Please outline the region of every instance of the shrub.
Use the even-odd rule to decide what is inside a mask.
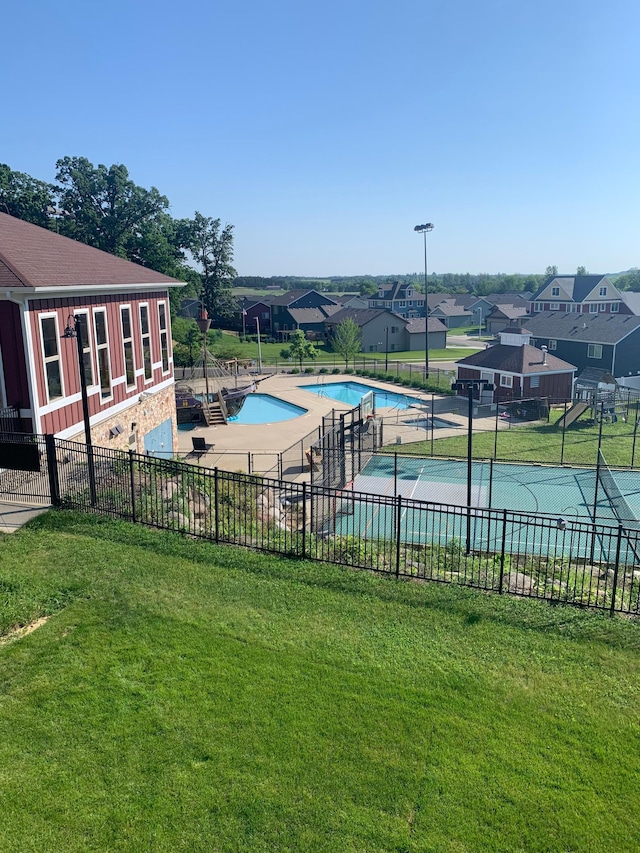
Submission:
[[[292,368],[290,372],[292,374],[299,374],[300,372],[299,368]]]
[[[329,372],[328,368],[324,367],[323,367],[319,369],[319,373],[322,374],[326,374]]]
[[[310,374],[314,372],[314,368],[312,367],[308,367],[304,368],[304,373],[306,374]]]
[[[334,375],[340,374],[341,372],[340,368],[335,367],[331,372]],[[350,371],[346,371],[344,372],[348,372]]]

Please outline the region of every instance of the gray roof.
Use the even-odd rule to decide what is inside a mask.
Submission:
[[[575,366],[550,354],[545,355],[542,350],[530,345],[514,346],[499,344],[488,348],[462,359],[457,362],[458,365],[486,368],[522,375],[530,375],[563,372],[571,372],[575,371]]]
[[[532,301],[537,299],[539,295],[550,285],[556,281],[575,303],[581,303],[595,287],[599,285],[602,280],[607,277],[604,275],[553,275],[548,277],[540,288],[535,292],[531,298]]]
[[[640,316],[626,314],[606,313],[591,314],[586,313],[547,312],[540,312],[527,317],[526,324],[534,338],[584,341],[588,343],[614,344],[620,341],[640,327]]]
[[[407,320],[394,313],[387,309],[378,309],[370,308],[362,309],[344,308],[340,307],[338,311],[332,314],[326,321],[326,325],[337,325],[347,318],[351,319],[358,325],[362,327],[375,318],[385,315],[389,317],[395,322],[402,324],[406,324]]]
[[[335,305],[326,305],[315,308],[290,308],[289,313],[292,318],[297,324],[312,323],[322,323],[330,316],[342,310],[341,306]]]
[[[527,314],[527,310],[526,306],[516,306],[509,304],[499,304],[494,307],[491,312],[487,315],[489,319],[505,318],[511,320],[522,318]]]
[[[335,300],[325,294],[323,294],[312,288],[311,288],[286,291],[286,293],[273,297],[271,301],[271,305],[278,306],[288,306],[310,293],[315,293],[328,301],[326,303],[335,304]]]
[[[623,301],[630,311],[635,315],[640,315],[640,293],[629,291],[622,291],[620,294]]]
[[[406,329],[409,334],[425,334],[425,318],[415,318],[408,321]],[[435,317],[430,316],[429,319],[428,331],[436,333],[437,332],[448,331],[447,326],[442,321]]]
[[[464,308],[463,306],[452,303],[448,301],[446,301],[437,305],[431,312],[433,314],[438,311],[446,316],[464,316],[473,317],[472,313]]]

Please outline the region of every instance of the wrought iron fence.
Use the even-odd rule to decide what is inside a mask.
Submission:
[[[640,531],[613,524],[496,509],[483,509],[356,492],[348,487],[337,488],[214,469],[99,447],[93,448],[96,490],[93,502],[88,473],[90,457],[84,444],[48,438],[37,440],[44,447],[52,502],[59,506],[92,511],[207,540],[369,570],[401,578],[459,584],[486,590],[636,615],[640,614],[640,572],[635,554],[640,553]]]

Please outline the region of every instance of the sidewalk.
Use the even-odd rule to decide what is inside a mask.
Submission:
[[[47,511],[50,507],[41,505],[37,506],[32,504],[5,501],[0,498],[0,533],[8,534],[13,533],[33,518]]]

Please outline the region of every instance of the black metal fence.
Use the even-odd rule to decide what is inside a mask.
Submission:
[[[52,439],[33,438],[44,448],[51,502],[58,506],[87,510],[207,540],[369,570],[402,578],[453,583],[487,590],[635,615],[640,613],[640,574],[635,555],[640,552],[640,532],[615,524],[563,519],[496,509],[480,509],[410,500],[398,496],[357,493],[348,488],[334,488],[230,472],[98,447],[93,449],[96,491],[92,502],[88,473],[89,458],[85,444]],[[43,471],[31,473],[41,488]],[[22,495],[29,491],[24,483],[17,488]]]

